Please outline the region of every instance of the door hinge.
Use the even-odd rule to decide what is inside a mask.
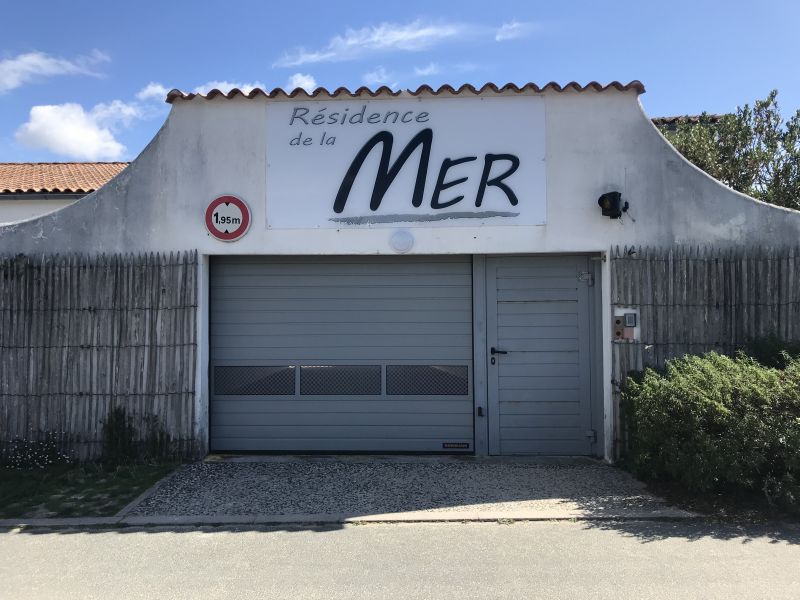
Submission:
[[[578,280],[582,281],[586,281],[588,286],[594,286],[594,275],[590,272],[586,272],[580,272],[578,275]]]
[[[592,443],[596,443],[597,441],[597,434],[596,430],[592,429],[586,431],[586,437],[589,438],[590,442]]]

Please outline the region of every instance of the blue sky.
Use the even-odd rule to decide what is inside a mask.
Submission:
[[[800,3],[794,0],[628,2],[624,1],[515,1],[507,0],[443,2],[410,0],[311,2],[223,1],[116,2],[5,0],[1,9],[4,25],[0,43],[0,161],[130,160],[139,153],[161,125],[169,109],[163,101],[166,89],[202,90],[213,84],[276,87],[293,85],[355,88],[361,85],[414,88],[421,84],[502,83],[641,80],[648,89],[641,102],[651,116],[730,111],[777,88],[785,116],[800,108],[800,53],[798,46]]]

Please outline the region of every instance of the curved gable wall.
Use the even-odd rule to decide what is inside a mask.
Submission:
[[[635,91],[543,92],[546,132],[547,226],[415,227],[413,253],[581,252],[605,250],[614,245],[637,244],[663,246],[678,244],[737,245],[795,243],[800,233],[800,213],[763,204],[723,186],[687,162],[666,142],[642,110]],[[268,139],[265,115],[271,103],[292,100],[240,97],[178,100],[155,138],[126,170],[100,190],[50,215],[0,228],[0,253],[78,252],[117,252],[198,249],[202,254],[357,254],[394,253],[388,243],[391,228],[355,229],[268,230],[266,226],[266,154]],[[234,194],[248,201],[254,217],[248,235],[234,243],[219,242],[206,233],[202,215],[210,199],[223,194]],[[621,222],[602,217],[595,201],[601,193],[617,189],[632,206]],[[447,103],[450,98],[439,96],[429,101]]]

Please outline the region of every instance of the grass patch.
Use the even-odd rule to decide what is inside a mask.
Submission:
[[[175,463],[130,465],[113,467],[96,464],[68,465],[57,465],[41,470],[22,470],[0,469],[0,518],[20,518],[112,516],[132,500],[175,468]]]

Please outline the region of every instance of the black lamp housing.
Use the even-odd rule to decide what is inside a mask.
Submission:
[[[622,214],[628,210],[629,206],[627,200],[623,203],[620,192],[614,191],[601,195],[598,200],[598,204],[601,208],[603,216],[606,216],[612,219],[617,219],[621,218]]]

